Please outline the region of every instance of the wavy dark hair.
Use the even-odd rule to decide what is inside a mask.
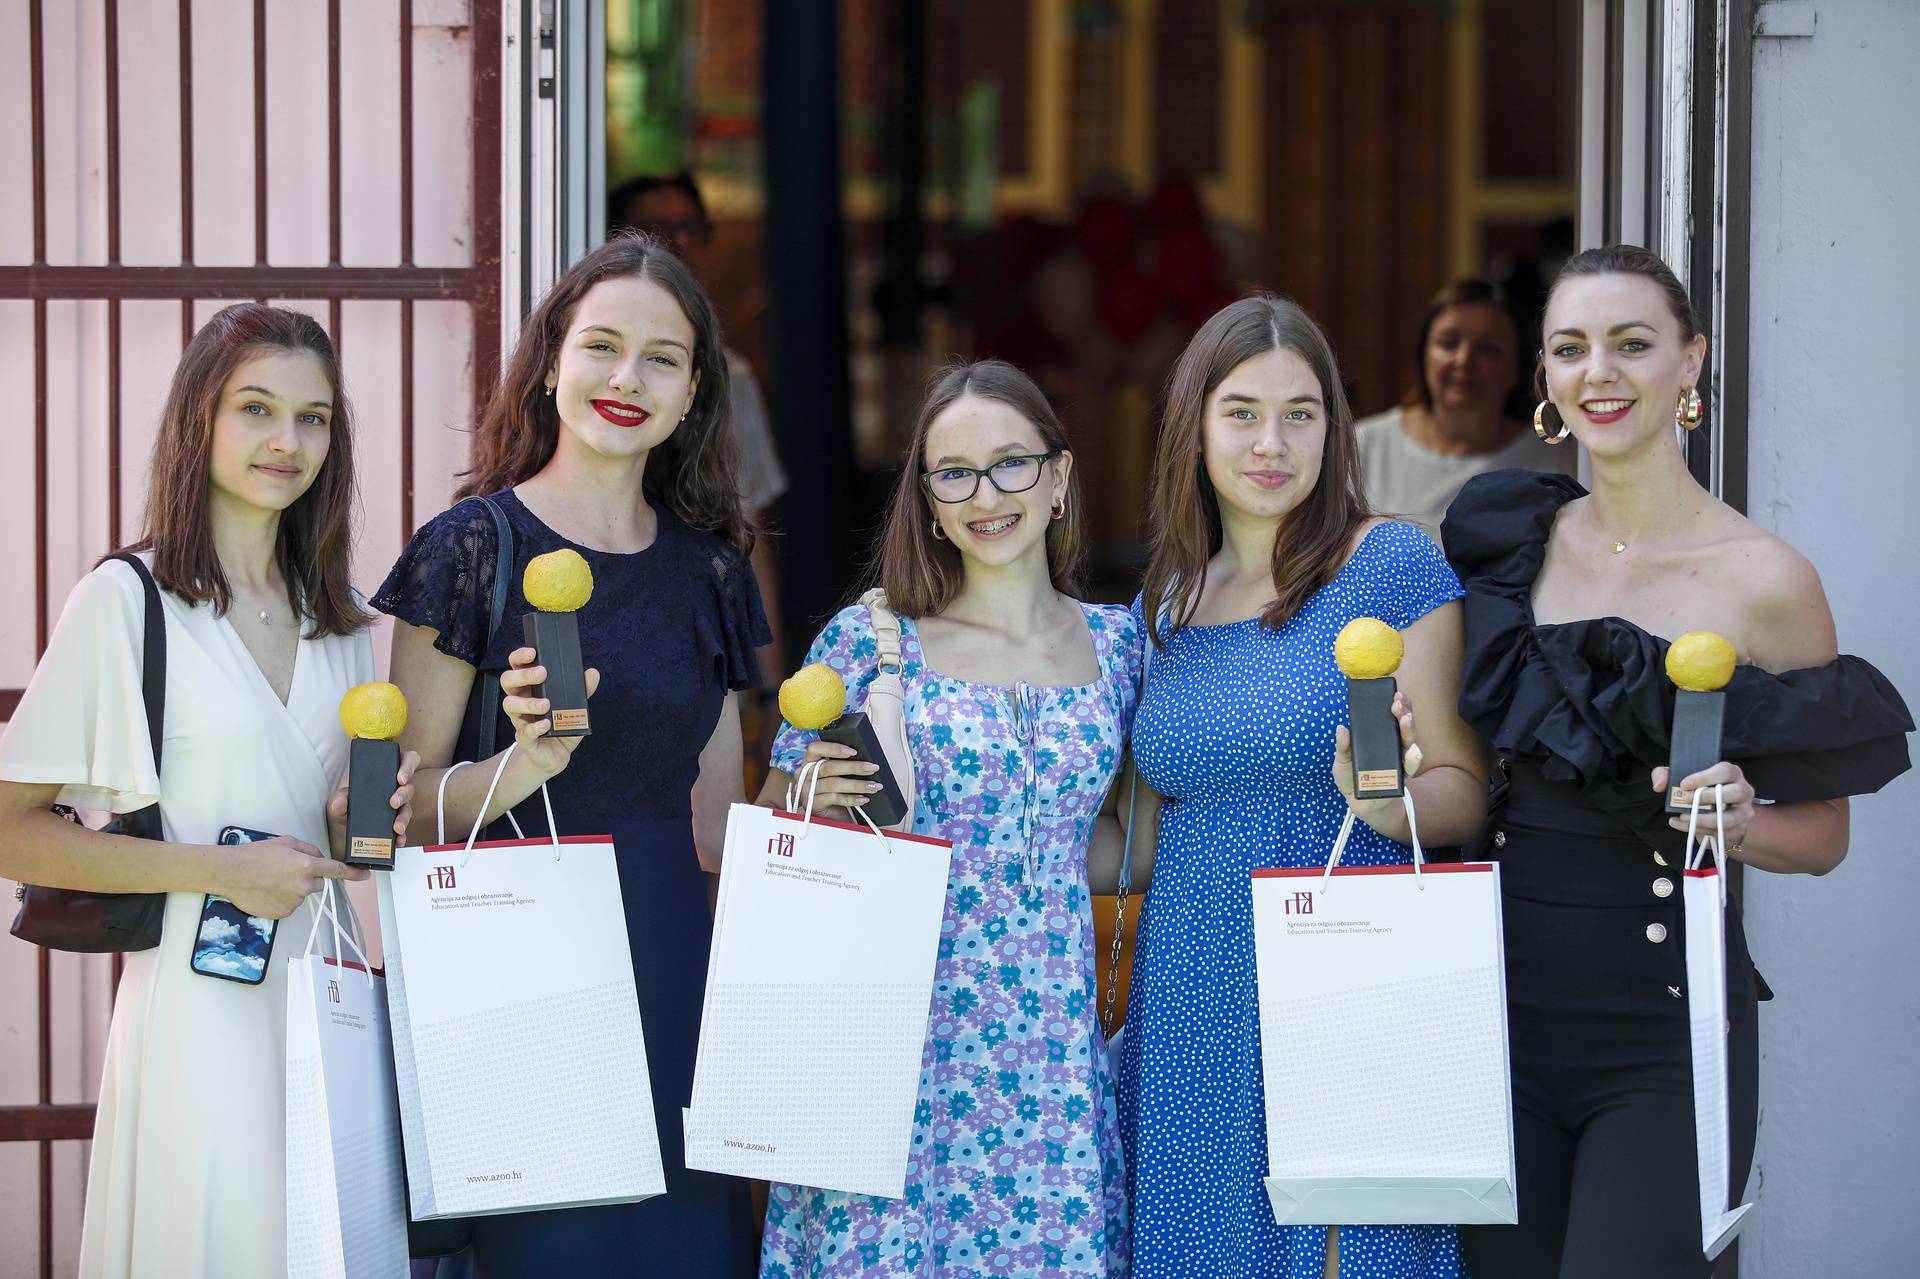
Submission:
[[[948,364],[931,377],[894,492],[876,558],[876,574],[893,611],[912,618],[937,615],[951,603],[964,579],[962,557],[950,541],[935,539],[930,531],[937,513],[921,482],[928,431],[935,418],[967,394],[1006,404],[1034,426],[1047,452],[1070,453],[1068,435],[1045,395],[1029,375],[1003,360]],[[1077,479],[1070,468],[1064,498],[1064,516],[1049,523],[1046,539],[1049,573],[1056,591],[1078,598],[1084,553]]]
[[[728,373],[718,320],[709,299],[681,260],[656,237],[625,231],[586,254],[562,275],[528,316],[501,381],[481,416],[473,466],[463,474],[454,500],[495,492],[529,479],[554,457],[560,429],[559,415],[543,381],[558,358],[578,304],[594,286],[608,279],[635,278],[655,281],[675,298],[696,334],[692,359],[699,383],[692,410],[648,458],[643,491],[690,526],[715,533],[744,553],[751,549],[754,538],[738,497],[736,449],[727,423]]]
[[[1152,620],[1167,615],[1168,624],[1149,627],[1155,645],[1189,622],[1198,606],[1208,561],[1221,549],[1223,535],[1219,501],[1203,463],[1206,401],[1232,371],[1251,358],[1279,348],[1293,351],[1306,361],[1320,384],[1328,418],[1319,479],[1304,503],[1282,521],[1274,542],[1272,564],[1276,600],[1260,614],[1263,625],[1278,628],[1339,571],[1349,555],[1353,537],[1371,513],[1362,492],[1352,412],[1332,347],[1315,321],[1293,300],[1262,292],[1239,300],[1213,315],[1188,344],[1171,373],[1149,500],[1150,556],[1143,586],[1143,613]]]
[[[129,549],[154,551],[153,574],[157,583],[189,602],[209,601],[221,616],[231,608],[232,590],[216,553],[210,517],[211,461],[214,421],[226,383],[240,364],[259,355],[281,351],[310,354],[320,363],[332,393],[328,454],[311,486],[280,515],[274,560],[289,590],[290,600],[314,636],[347,635],[361,630],[371,619],[351,588],[351,530],[356,488],[350,410],[335,349],[324,328],[306,313],[255,303],[241,303],[217,311],[190,339],[174,371],[150,463],[150,480],[142,539]]]

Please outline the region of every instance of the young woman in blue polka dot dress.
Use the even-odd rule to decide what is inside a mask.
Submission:
[[[947,370],[924,406],[885,532],[879,578],[901,623],[902,674],[917,796],[913,829],[954,844],[904,1197],[892,1200],[789,1185],[773,1186],[762,1245],[762,1279],[916,1275],[945,1278],[1111,1276],[1126,1274],[1126,1207],[1111,1065],[1096,1019],[1091,883],[1112,892],[1120,858],[1120,829],[1109,797],[1138,693],[1142,636],[1129,610],[1086,605],[1073,598],[1078,521],[1065,435],[1038,387],[1012,367],[994,360]],[[764,803],[778,804],[803,762],[823,760],[822,800],[865,804],[873,765],[850,760],[851,751],[786,725],[776,740]],[[822,630],[808,657],[841,672],[857,709],[875,675],[876,639],[867,607],[845,608]]]
[[[1396,714],[1409,747],[1418,703],[1423,764],[1409,785],[1426,840],[1452,843],[1473,834],[1483,816],[1487,775],[1477,743],[1456,715],[1461,655],[1460,587],[1436,545],[1413,525],[1370,518],[1359,487],[1352,418],[1326,338],[1293,303],[1263,294],[1220,311],[1195,336],[1173,372],[1152,500],[1153,552],[1137,616],[1162,619],[1133,745],[1140,777],[1163,801],[1141,805],[1134,871],[1152,875],[1137,946],[1122,1055],[1120,1100],[1133,1210],[1133,1274],[1139,1279],[1450,1279],[1463,1273],[1454,1229],[1431,1226],[1278,1227],[1261,1184],[1267,1166],[1262,1087],[1340,1089],[1342,1080],[1291,1074],[1263,1081],[1248,873],[1258,867],[1323,866],[1348,806],[1361,818],[1344,857],[1351,866],[1409,861],[1407,818],[1398,801],[1353,801],[1344,684],[1331,659],[1335,634],[1355,616],[1377,616],[1406,635]]]

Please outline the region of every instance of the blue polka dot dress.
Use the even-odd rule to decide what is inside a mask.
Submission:
[[[1180,628],[1154,657],[1135,724],[1133,751],[1142,778],[1164,797],[1150,893],[1142,914],[1120,1065],[1119,1103],[1132,1206],[1134,1279],[1322,1279],[1327,1228],[1276,1226],[1262,1182],[1267,1166],[1249,872],[1255,868],[1324,866],[1346,808],[1329,772],[1336,727],[1346,721],[1345,684],[1332,659],[1334,638],[1347,621],[1370,614],[1402,629],[1463,592],[1437,545],[1413,525],[1387,521],[1370,530],[1344,568],[1277,631],[1251,621]],[[1453,1279],[1464,1274],[1453,1227],[1387,1226],[1340,1229],[1340,1275],[1347,1279]],[[1356,823],[1344,865],[1405,863],[1410,849]],[[1283,1088],[1337,1088],[1341,1081],[1297,1076],[1272,1081]]]

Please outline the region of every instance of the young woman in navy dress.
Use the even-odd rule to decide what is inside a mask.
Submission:
[[[1487,787],[1481,749],[1455,713],[1461,652],[1460,587],[1432,539],[1415,526],[1372,518],[1360,489],[1353,420],[1329,345],[1312,319],[1290,301],[1265,295],[1243,299],[1210,318],[1183,353],[1172,378],[1151,506],[1153,552],[1140,605],[1155,647],[1132,742],[1139,777],[1164,801],[1142,804],[1136,836],[1136,884],[1149,869],[1152,887],[1142,916],[1121,1059],[1119,1096],[1133,1210],[1133,1274],[1139,1279],[1324,1279],[1449,1279],[1462,1273],[1454,1230],[1430,1226],[1278,1227],[1267,1199],[1263,1087],[1338,1089],[1343,1080],[1292,1076],[1262,1079],[1249,872],[1262,867],[1324,866],[1349,806],[1360,819],[1343,860],[1351,866],[1408,862],[1408,822],[1400,801],[1353,801],[1344,680],[1333,663],[1334,636],[1356,616],[1376,616],[1405,634],[1397,714],[1405,744],[1414,744],[1413,705],[1420,705],[1423,766],[1409,784],[1426,840],[1458,842],[1480,826]]]
[[[734,693],[756,682],[755,648],[769,637],[748,557],[752,538],[738,504],[731,439],[724,425],[727,367],[711,305],[678,258],[650,238],[624,234],[586,255],[563,276],[529,316],[500,389],[481,424],[475,461],[454,506],[418,531],[372,603],[396,618],[392,671],[414,708],[403,743],[422,752],[421,793],[433,794],[447,765],[476,755],[482,704],[500,748],[518,743],[484,818],[490,823],[511,809],[529,835],[547,830],[538,788],[547,783],[560,832],[613,834],[669,1194],[643,1203],[478,1218],[473,1261],[480,1276],[649,1272],[696,1278],[751,1274],[753,1242],[746,1182],[684,1169],[681,1114],[691,1083],[711,929],[706,873],[718,870],[729,803],[742,799],[742,747]],[[578,616],[595,729],[588,738],[550,738],[546,702],[528,695],[546,674],[523,644],[521,576],[529,558],[566,547],[584,556],[593,572],[594,595]],[[446,788],[448,830],[466,831],[477,816],[499,753],[452,776]],[[501,625],[488,633],[500,537],[479,495],[487,495],[511,526],[513,562]],[[472,698],[476,679],[497,680],[506,697]],[[432,839],[432,805],[424,805],[413,836]]]

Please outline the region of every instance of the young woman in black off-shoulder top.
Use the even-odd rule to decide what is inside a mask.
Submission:
[[[1466,590],[1467,654],[1461,713],[1497,750],[1511,783],[1490,844],[1502,867],[1513,1062],[1519,1225],[1461,1230],[1474,1279],[1704,1276],[1695,1147],[1680,878],[1686,820],[1663,813],[1672,691],[1662,668],[1667,643],[1687,630],[1714,630],[1732,641],[1742,661],[1728,687],[1723,762],[1678,782],[1685,787],[1724,786],[1727,852],[1752,868],[1777,873],[1827,873],[1847,854],[1848,795],[1872,792],[1907,767],[1908,712],[1893,688],[1867,662],[1841,655],[1819,575],[1800,554],[1699,487],[1686,468],[1673,432],[1699,423],[1696,383],[1707,350],[1683,288],[1654,254],[1618,246],[1578,254],[1561,273],[1548,302],[1542,363],[1547,397],[1536,420],[1544,437],[1577,438],[1593,461],[1592,493],[1566,477],[1505,470],[1471,480],[1446,517],[1445,546]],[[1736,911],[1729,914],[1728,950],[1733,1194],[1737,1200],[1751,1166],[1757,1103],[1756,977]]]

